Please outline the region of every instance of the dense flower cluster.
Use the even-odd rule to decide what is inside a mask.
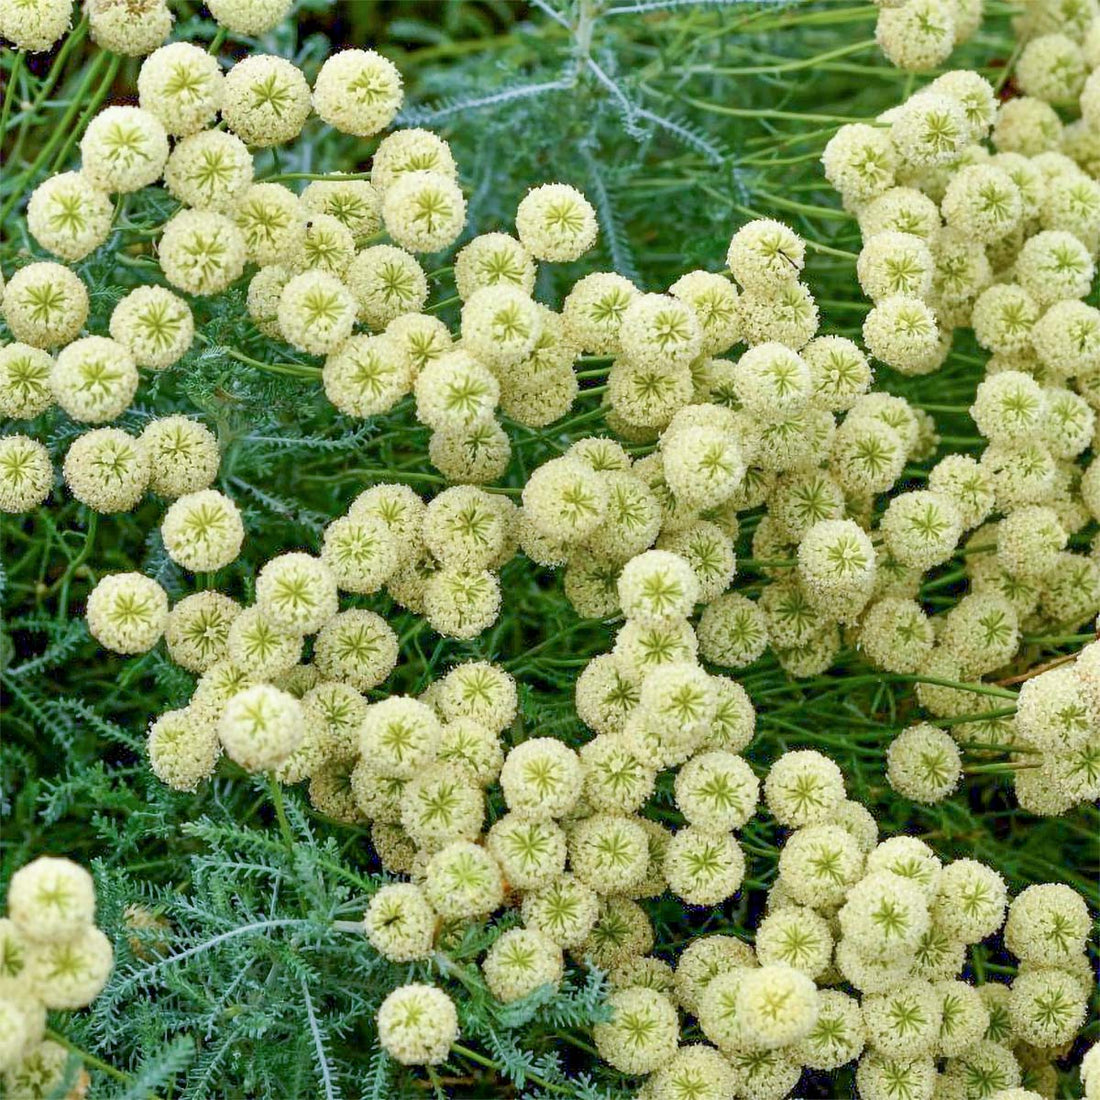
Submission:
[[[342,49],[307,73],[283,57],[255,53],[229,65],[190,42],[168,42],[174,17],[162,0],[87,0],[88,27],[97,44],[140,61],[137,104],[100,109],[81,136],[79,168],[44,180],[27,199],[27,232],[49,259],[24,263],[0,289],[0,311],[13,341],[0,349],[0,413],[24,421],[58,410],[64,489],[91,516],[135,511],[151,493],[162,502],[154,544],[195,590],[181,597],[163,575],[96,569],[83,614],[93,640],[116,655],[146,654],[159,645],[195,685],[186,703],[153,718],[146,741],[149,768],[172,791],[193,792],[222,768],[306,788],[317,814],[365,830],[388,880],[370,894],[361,930],[382,959],[413,970],[376,1008],[377,1042],[397,1064],[434,1067],[449,1060],[461,1031],[440,944],[468,923],[484,926],[479,982],[500,1005],[553,994],[580,965],[608,973],[607,1014],[591,1031],[600,1059],[637,1082],[639,1100],[766,1100],[788,1096],[803,1075],[851,1065],[864,1100],[1021,1099],[1082,1030],[1090,988],[1086,902],[1064,883],[1034,884],[1012,899],[998,870],[966,857],[945,863],[915,835],[879,840],[875,817],[849,797],[840,767],[817,750],[784,751],[765,773],[744,755],[757,733],[750,667],[763,659],[794,680],[818,678],[851,653],[897,682],[913,681],[921,710],[882,752],[885,781],[901,799],[938,804],[958,789],[970,746],[1001,753],[1024,811],[1053,816],[1100,797],[1100,643],[1008,690],[1000,685],[1029,635],[1066,634],[1100,613],[1100,558],[1077,537],[1100,515],[1100,440],[1100,311],[1088,303],[1100,250],[1100,27],[1047,0],[1020,19],[1019,96],[1002,101],[978,72],[944,72],[877,121],[841,126],[824,150],[823,170],[864,235],[854,277],[870,301],[860,343],[833,333],[803,275],[809,243],[783,222],[756,217],[733,230],[722,271],[692,270],[654,291],[610,270],[580,275],[555,308],[536,297],[541,265],[577,262],[596,246],[600,219],[585,195],[562,180],[532,186],[498,230],[467,236],[465,183],[448,142],[423,128],[390,129],[404,100],[399,70],[374,49]],[[249,510],[232,498],[228,433],[185,415],[144,417],[133,434],[141,395],[204,344],[203,308],[227,292],[240,294],[256,332],[294,359],[293,367],[230,357],[311,378],[342,417],[369,422],[407,406],[428,433],[430,499],[395,477],[368,485],[305,546],[250,563],[243,602],[218,583],[248,546]],[[14,875],[0,935],[0,1070],[52,1079],[65,1065],[43,1034],[45,1009],[86,1005],[107,979],[112,948],[95,927],[91,880],[70,862],[43,858]],[[553,571],[577,616],[614,626],[610,648],[586,661],[575,682],[575,711],[589,735],[577,746],[519,720],[522,688],[504,664],[468,656],[406,695],[392,685],[407,660],[392,608],[418,616],[439,638],[469,643],[493,630],[506,599],[500,573],[518,556]],[[102,332],[88,332],[90,293],[75,266],[110,241],[120,200],[150,188],[165,202],[154,261],[162,278],[124,293]],[[983,451],[934,457],[941,440],[929,411],[874,386],[876,363],[909,378],[939,371],[958,329],[968,329],[990,357],[969,409]],[[648,900],[666,896],[701,914],[740,900],[761,814],[786,838],[753,940],[702,934],[662,959]],[[881,0],[876,38],[898,67],[936,69],[979,25],[982,5],[966,0]],[[374,143],[369,174],[318,176],[299,192],[256,173],[263,153],[323,126]],[[60,489],[47,444],[14,431],[0,437],[0,511],[30,513]],[[68,27],[69,4],[0,0],[0,33],[23,50],[47,50]],[[237,35],[262,36],[286,15],[289,0],[209,0],[213,18]],[[549,440],[597,373],[605,433]],[[1010,982],[982,981],[983,941],[997,936],[1016,961]],[[454,330],[427,301],[439,271],[453,273]],[[556,457],[529,466],[510,428],[548,442]],[[927,599],[955,561],[952,594]],[[1100,1074],[1090,1053],[1081,1074],[1095,1092]],[[743,523],[752,558],[736,558]],[[461,239],[451,267],[430,270]],[[518,465],[522,484],[497,485]]]
[[[89,1005],[104,987],[113,965],[113,947],[94,922],[96,901],[93,879],[85,869],[65,858],[41,856],[13,873],[7,889],[7,916],[0,919],[0,1075],[6,1096],[49,1096],[67,1081],[74,1091],[67,1095],[84,1095],[89,1077],[82,1068],[75,1084],[67,1076],[69,1052],[58,1043],[45,1037],[47,1010],[72,1010]]]

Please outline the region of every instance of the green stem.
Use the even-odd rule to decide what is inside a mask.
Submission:
[[[15,98],[18,82],[25,64],[25,53],[20,50],[15,53],[4,94],[2,106],[0,106],[0,136],[5,135],[12,105]]]
[[[208,48],[208,54],[213,55],[217,54],[221,47],[225,42],[228,35],[228,30],[224,27],[220,26],[217,31]]]
[[[79,1057],[84,1064],[101,1072],[118,1081],[129,1084],[134,1080],[131,1076],[93,1055],[75,1044],[65,1036],[48,1027],[45,1032],[45,1037],[58,1044]],[[161,1100],[154,1093],[148,1093],[150,1100]]]
[[[54,160],[51,173],[55,174],[61,171],[72,149],[80,138],[89,122],[98,111],[103,101],[108,94],[121,66],[121,58],[111,54],[107,72],[97,87],[75,127],[64,135],[64,140]]]
[[[840,125],[855,123],[876,124],[874,119],[860,116],[840,116],[748,107],[744,108],[732,107],[700,100],[685,95],[684,101],[700,109],[723,115],[759,119],[769,119],[812,122],[833,123]]]
[[[506,1073],[497,1062],[462,1044],[453,1043],[450,1050],[468,1060],[499,1073]],[[529,1072],[525,1078],[543,1088],[560,1093],[568,1093],[572,1091],[566,1087],[553,1083],[538,1075]]]
[[[432,305],[428,306],[425,312],[433,312],[454,304],[461,302],[460,296],[454,295]]]
[[[60,594],[58,610],[58,617],[63,620],[67,615],[71,581],[77,570],[89,556],[92,550],[96,536],[98,521],[98,513],[94,511],[89,511],[84,543],[76,557],[72,559],[62,576],[50,589],[46,595],[51,595],[60,588]]]
[[[13,188],[12,194],[0,209],[0,224],[4,221],[9,213],[26,194],[26,185],[40,170],[66,135],[70,133],[82,104],[86,103],[93,84],[109,61],[110,55],[101,52],[97,54],[89,64],[83,79],[65,113],[58,122],[51,138],[42,147],[32,164],[20,174]]]

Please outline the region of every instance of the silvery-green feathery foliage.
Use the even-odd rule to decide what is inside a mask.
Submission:
[[[477,1097],[700,1100],[1100,1097],[1093,930],[1100,788],[1099,467],[1100,349],[1100,10],[1094,0],[883,0],[860,8],[824,3],[537,0],[530,6],[329,3],[324,0],[0,0],[0,414],[4,853],[0,929],[0,1075],[12,1097]]]

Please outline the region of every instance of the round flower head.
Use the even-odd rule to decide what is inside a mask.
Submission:
[[[506,757],[500,778],[501,787],[509,809],[539,820],[566,816],[576,803],[583,777],[581,765],[575,752],[554,738],[545,737],[528,740],[511,750]]]
[[[434,1065],[444,1062],[459,1034],[457,1014],[453,1001],[441,990],[431,985],[409,984],[394,989],[382,1002],[377,1015],[378,1040],[383,1049],[402,1065]]]
[[[102,990],[113,966],[113,951],[109,940],[99,929],[86,925],[66,940],[44,943],[32,954],[29,964],[29,978],[36,997],[49,1008],[72,1009],[87,1006]]]
[[[314,214],[306,219],[304,238],[299,251],[293,258],[294,269],[301,272],[318,269],[341,280],[348,280],[349,268],[355,257],[355,242],[351,232],[339,219],[327,214]]]
[[[624,315],[631,302],[639,293],[634,284],[624,277],[614,273],[595,272],[585,276],[574,285],[566,297],[562,309],[562,316],[568,333],[584,351],[596,354],[617,354],[622,350],[619,335]]]
[[[437,252],[449,246],[457,239],[465,224],[466,204],[460,188],[452,177],[433,171],[412,171],[404,174],[384,190],[381,211],[386,231],[397,244],[414,252]]]
[[[141,446],[149,464],[149,488],[163,497],[171,499],[207,488],[217,475],[220,462],[220,452],[215,435],[202,424],[183,416],[171,416],[150,421],[141,435]]]
[[[381,774],[403,779],[409,779],[433,760],[441,734],[440,723],[431,708],[417,700],[402,696],[391,696],[379,702],[372,704],[362,725],[360,737],[360,754]]]
[[[411,389],[411,377],[407,362],[402,360],[395,339],[387,334],[355,335],[337,342],[335,350],[327,356],[322,373],[322,382],[326,396],[342,413],[365,419],[388,411]],[[336,279],[317,271],[310,271],[291,281],[305,280],[296,293],[302,299],[297,318],[303,321],[309,313],[313,318],[298,339],[320,345],[343,328],[347,317],[338,315],[348,293]],[[329,305],[333,308],[332,316],[320,315],[316,309]]]
[[[999,509],[1009,511],[1024,505],[1039,503],[1050,496],[1055,484],[1057,469],[1054,459],[1044,444],[1028,440],[1014,444],[992,444],[985,449],[980,460],[993,485]]]
[[[401,106],[404,95],[397,66],[373,50],[342,50],[329,57],[321,67],[313,86],[313,108],[322,119],[336,130],[359,137],[370,137],[389,126]]]
[[[531,188],[521,201],[516,211],[516,228],[519,239],[535,259],[553,262],[566,262],[578,259],[594,245],[598,230],[595,211],[582,193],[567,184],[553,183]]]
[[[76,171],[49,177],[32,192],[27,209],[27,227],[40,246],[67,261],[81,260],[105,241],[110,231],[113,207],[107,195],[89,182],[86,177]]]
[[[656,1072],[650,1080],[652,1084],[652,1096],[657,1100],[721,1100],[734,1094],[735,1080],[730,1063],[716,1050],[701,1043],[680,1047],[670,1061]]]
[[[1064,34],[1055,33],[1035,36],[1026,43],[1017,61],[1015,78],[1022,92],[1048,103],[1066,106],[1074,103],[1080,95],[1088,72],[1080,45]]]
[[[433,852],[457,840],[472,841],[478,837],[484,821],[484,795],[464,770],[438,764],[421,771],[404,786],[400,800],[400,814],[402,827],[422,851]],[[564,839],[562,849],[564,867]]]
[[[43,503],[53,487],[54,471],[46,448],[40,443],[26,436],[19,434],[0,437],[0,512],[17,513],[30,511]]]
[[[498,370],[516,366],[531,355],[541,334],[543,321],[538,306],[520,289],[507,285],[486,286],[473,293],[463,306],[461,320],[463,344],[473,356],[490,367]]]
[[[1039,99],[1028,96],[1017,96],[1003,102],[999,106],[992,136],[994,147],[1001,153],[1015,153],[1030,157],[1057,148],[1061,140],[1063,125],[1056,111],[1048,104]]]
[[[501,554],[506,533],[504,517],[490,494],[472,486],[457,486],[445,490],[429,503],[424,519],[422,534],[425,544],[441,565],[472,569],[489,568]]]
[[[676,1051],[679,1034],[678,1017],[674,1006],[667,996],[651,989],[635,986],[609,994],[607,1001],[611,1015],[609,1020],[593,1025],[593,1035],[600,1057],[620,1072],[629,1074],[650,1073],[666,1064]]]
[[[89,303],[87,290],[78,276],[68,268],[52,262],[38,262],[21,267],[8,283],[0,300],[4,318],[16,340],[38,348],[48,348],[69,343],[78,335],[88,315]]]
[[[613,563],[622,562],[650,547],[660,530],[661,520],[660,505],[651,490],[633,474],[622,471],[602,472],[598,473],[606,490],[607,502],[603,522],[589,537],[585,544],[588,550]],[[573,451],[567,457],[572,461],[580,461],[579,456]]]
[[[932,169],[949,164],[956,159],[965,147],[969,131],[966,117],[957,101],[943,94],[924,93],[908,100],[901,108],[891,127],[891,136],[902,160],[913,169]]]
[[[873,356],[902,374],[917,375],[926,373],[937,368],[941,361],[941,336],[934,313],[926,303],[917,298],[904,295],[896,295],[880,300],[865,318],[862,331],[864,341]]]
[[[305,553],[285,553],[270,560],[260,571],[256,580],[256,603],[274,625],[287,631],[302,634],[316,633],[337,612],[337,595],[335,579],[321,560]]]
[[[217,661],[225,659],[228,655],[227,642],[230,625],[242,611],[237,602],[220,592],[205,590],[183,598],[173,606],[166,621],[164,633],[169,655],[175,663],[193,673],[201,673]]]
[[[122,415],[129,406],[137,389],[138,373],[130,354],[123,345],[104,336],[85,336],[61,349],[50,373],[50,386],[58,403],[73,419],[92,424],[101,424]]]
[[[916,601],[901,597],[886,597],[874,603],[868,610],[861,624],[859,639],[860,647],[875,666],[892,672],[903,673],[916,672],[933,648],[934,632],[932,624]]]
[[[190,792],[196,790],[199,783],[212,775],[222,750],[216,727],[205,715],[189,708],[166,711],[151,724],[146,745],[151,769],[158,778],[173,790]]]
[[[1042,505],[1031,505],[1013,509],[997,526],[996,561],[1010,576],[1028,580],[1039,580],[1047,576],[1058,563],[1061,553],[1065,548],[1068,536],[1053,509]]]
[[[231,219],[220,213],[194,210],[183,210],[172,218],[165,227],[159,246],[159,260],[166,279],[173,285],[189,293],[200,295],[214,295],[226,289],[243,273],[246,258],[246,247],[241,232]]]
[[[278,325],[286,340],[295,347],[310,354],[325,355],[339,350],[350,335],[356,319],[356,303],[351,293],[339,279],[319,269],[311,269],[291,278],[283,288],[277,311]]]
[[[449,145],[437,135],[424,129],[414,128],[395,131],[381,140],[372,158],[371,183],[381,194],[409,173],[429,172],[450,180],[457,179],[457,169]]]
[[[758,345],[745,352],[738,361],[734,384],[738,399],[748,412],[773,419],[779,414],[796,412],[805,406],[810,398],[812,383],[809,368],[798,353],[779,343],[767,342]]]
[[[817,332],[819,320],[816,304],[809,289],[800,282],[793,281],[765,290],[745,290],[737,302],[743,340],[750,345],[775,342],[797,350],[805,345]]]
[[[544,536],[561,541],[580,541],[594,531],[604,518],[607,506],[607,490],[602,476],[582,461],[566,456],[545,463],[532,473],[524,487],[522,496],[524,512],[529,522]]]
[[[692,825],[679,829],[668,844],[663,863],[663,869],[670,890],[687,905],[710,906],[719,905],[734,895],[741,886],[745,873],[745,861],[741,848],[734,837],[724,832],[716,832]]]
[[[41,856],[13,873],[9,884],[7,898],[8,915],[21,935],[36,943],[63,942],[75,936],[92,923],[95,913],[95,887],[91,876],[84,868],[65,858]]]
[[[598,913],[597,893],[572,875],[567,873],[559,876],[549,884],[539,889],[525,893],[522,904],[522,914],[525,925],[539,932],[564,947],[575,947],[587,937],[596,921]]]
[[[193,342],[194,324],[190,308],[181,298],[162,287],[142,286],[131,291],[115,306],[110,319],[111,337],[129,352],[137,366],[160,370],[173,365],[188,351]]]
[[[970,301],[992,282],[992,271],[985,251],[956,229],[942,229],[931,239],[930,246],[933,262],[931,298],[936,302],[941,314],[941,321],[947,326],[947,313],[956,308],[964,313],[964,319],[969,320]]]
[[[1030,347],[1032,330],[1040,315],[1040,307],[1033,297],[1022,287],[1014,284],[996,284],[983,291],[974,304],[971,320],[976,338],[981,345],[992,352],[1010,354],[1027,351]]]
[[[814,338],[801,349],[800,355],[809,370],[812,404],[837,413],[850,408],[854,401],[870,387],[873,375],[865,355],[854,342],[840,336],[823,336]]]
[[[943,930],[966,943],[976,943],[997,931],[1003,923],[1007,898],[1004,881],[996,871],[974,860],[962,859],[947,864],[939,876],[936,895],[932,908],[933,921]]]
[[[838,1068],[856,1059],[862,1051],[865,1040],[865,1031],[859,1004],[856,1000],[843,992],[832,990],[818,990],[818,1018],[797,1047],[797,1061],[817,1070],[830,1070]]]
[[[598,733],[621,732],[629,715],[638,704],[640,694],[637,680],[612,654],[603,654],[589,661],[577,679],[575,700],[578,715],[585,724]]]
[[[735,937],[724,935],[708,934],[693,938],[678,957],[674,979],[677,998],[687,1012],[699,1016],[703,999],[710,982],[721,975],[757,965],[757,960],[752,947]]]
[[[422,422],[437,430],[455,430],[475,427],[490,420],[499,398],[499,385],[490,370],[466,351],[454,350],[427,364],[416,379],[415,390],[417,416]]]
[[[887,549],[896,560],[903,565],[925,571],[946,561],[954,552],[962,532],[962,523],[958,511],[950,498],[929,490],[919,490],[900,494],[891,501],[880,523],[880,530]]]
[[[312,214],[325,214],[333,217],[351,232],[355,241],[360,243],[378,231],[381,226],[381,195],[371,183],[365,180],[321,178],[310,182],[299,198],[304,210]]]
[[[695,313],[701,332],[701,354],[716,355],[727,351],[739,338],[738,296],[736,287],[726,277],[705,271],[697,270],[687,273],[670,286],[669,294],[687,304]]]
[[[134,192],[155,183],[166,169],[169,153],[166,129],[155,113],[140,107],[124,106],[110,106],[96,115],[88,125],[80,142],[82,164],[81,175],[93,186],[104,192]]]
[[[814,606],[840,620],[859,614],[873,590],[875,571],[875,555],[869,536],[852,520],[825,520],[810,526],[798,548],[798,574],[807,597]]]
[[[483,848],[467,841],[456,841],[432,856],[425,870],[424,890],[429,902],[438,914],[445,919],[475,918],[487,915],[500,905],[503,897],[503,883],[499,867],[493,857]]]
[[[372,946],[387,959],[394,962],[410,962],[427,958],[431,955],[435,931],[436,917],[419,887],[410,883],[392,883],[384,886],[373,895],[366,910],[363,921],[364,931]]]
[[[928,804],[941,801],[952,793],[958,785],[962,769],[960,753],[953,739],[942,730],[926,722],[908,728],[893,741],[887,750],[887,778],[892,788],[904,797]]]
[[[218,723],[218,735],[228,756],[249,772],[271,772],[285,762],[298,747],[304,735],[304,718],[300,702],[291,695],[269,684],[256,684],[239,692],[228,701]]]
[[[487,843],[489,850],[497,861],[505,879],[511,888],[527,890],[544,888],[564,872],[567,851],[565,833],[551,821],[536,821],[523,814],[509,813],[499,819],[488,832]]]
[[[465,301],[477,291],[489,287],[501,286],[514,288],[529,296],[534,288],[536,265],[525,247],[514,238],[504,233],[495,232],[477,236],[460,250],[455,259],[455,284],[460,297]],[[378,153],[374,161],[377,169]]]
[[[864,1052],[857,1065],[856,1082],[860,1097],[870,1100],[893,1100],[906,1096],[922,1100],[932,1100],[937,1083],[936,1064],[932,1057],[925,1054],[914,1058],[891,1058],[882,1051]]]
[[[1003,169],[991,164],[980,164],[964,167],[954,174],[947,186],[942,205],[943,213],[947,225],[969,241],[981,244],[991,244],[1002,240],[1014,231],[1023,218],[1023,203],[1017,186]]]
[[[559,986],[563,973],[562,948],[545,934],[533,929],[510,929],[493,942],[482,963],[484,977],[491,993],[500,1001],[507,1003],[527,996],[542,986]]]
[[[972,457],[965,455],[948,455],[937,463],[929,473],[928,489],[940,497],[949,499],[954,506],[964,530],[976,527],[986,519],[994,507],[995,497],[989,477]]]
[[[352,609],[335,614],[330,618],[317,635],[314,651],[314,662],[323,674],[331,678],[346,682],[363,692],[371,690],[384,681],[396,665],[398,650],[397,636],[380,616],[364,609]]]
[[[584,819],[575,826],[569,836],[569,863],[577,877],[601,893],[626,893],[641,884],[646,875],[650,856],[647,833],[637,819],[615,814],[600,813]]]
[[[311,110],[311,97],[308,83],[299,69],[285,59],[257,53],[234,64],[226,75],[223,87],[222,116],[230,130],[249,145],[264,147],[292,142],[299,134]]]
[[[54,401],[49,382],[53,361],[48,352],[24,343],[14,342],[0,347],[0,414],[15,419],[30,419],[49,409]]]
[[[169,557],[185,569],[195,572],[215,572],[237,559],[244,537],[244,529],[239,510],[232,500],[216,490],[208,489],[180,496],[169,508],[161,525],[161,535]]]
[[[879,1053],[892,1058],[907,1059],[928,1054],[935,1048],[942,1022],[942,1001],[933,987],[928,981],[910,980],[904,987],[887,992],[865,996],[861,1004],[867,1033],[868,1044]]]
[[[1082,747],[1097,729],[1098,719],[1095,700],[1087,685],[1071,666],[1049,670],[1024,682],[1018,698],[1017,731],[1026,744],[1047,752],[1061,755]]]
[[[137,82],[141,108],[154,116],[169,134],[180,137],[197,133],[213,121],[221,107],[223,95],[223,76],[217,58],[198,46],[185,42],[174,42],[161,47],[150,54],[141,65]]]
[[[306,234],[306,210],[296,195],[283,185],[271,183],[261,183],[248,186],[235,205],[232,214],[243,235],[249,260],[259,265],[271,265],[299,254],[303,250]]]
[[[433,629],[444,637],[467,639],[475,637],[496,622],[501,607],[501,590],[497,575],[488,570],[472,570],[453,567],[438,569],[427,581],[423,592],[424,614]]]
[[[787,841],[780,854],[779,867],[783,882],[795,903],[817,907],[837,905],[843,901],[862,872],[864,859],[863,854],[851,833],[837,825],[815,824],[798,829]]]
[[[100,644],[114,652],[125,654],[144,653],[155,646],[164,630],[168,614],[168,598],[163,588],[155,581],[139,573],[119,573],[104,576],[88,596],[85,613],[90,633]]]
[[[826,179],[842,196],[847,204],[865,203],[877,197],[894,185],[897,162],[896,152],[887,130],[863,124],[848,124],[840,127],[824,148],[822,162]]]
[[[705,607],[699,621],[698,630],[699,649],[704,657],[715,664],[729,668],[740,668],[750,664],[761,656],[767,646],[768,639],[766,623],[762,612],[755,602],[740,594],[731,592],[720,596]]]
[[[1076,236],[1095,253],[1100,240],[1100,183],[1079,173],[1059,177],[1050,182],[1046,199],[1041,212],[1041,223],[1044,229],[1066,231]]]
[[[813,750],[785,752],[771,767],[764,785],[764,798],[769,809],[780,824],[795,828],[829,821],[832,811],[845,799],[844,782],[839,768],[828,758]]]
[[[651,367],[659,365],[675,367],[689,364],[701,354],[703,337],[700,321],[691,306],[676,298],[657,294],[636,295],[625,310],[619,332],[619,338],[623,354],[634,364]]]
[[[758,958],[763,966],[790,966],[815,980],[828,966],[832,957],[833,938],[826,920],[808,907],[789,906],[774,911],[764,918],[757,927],[755,944]]]
[[[857,260],[857,275],[864,293],[874,301],[898,295],[925,299],[931,289],[933,270],[932,254],[927,244],[917,235],[888,231],[867,238]]]
[[[737,440],[719,428],[701,425],[682,429],[670,436],[666,433],[662,448],[666,482],[680,505],[687,509],[713,507],[730,498],[744,478],[745,462]]]
[[[649,364],[621,358],[613,364],[608,377],[608,396],[610,410],[637,429],[665,427],[676,411],[690,401],[694,389],[689,365],[674,366],[665,361]]]
[[[882,4],[876,23],[876,40],[888,59],[898,68],[912,72],[923,72],[936,67],[948,58],[957,40],[956,6],[940,0],[914,0],[913,4],[895,5]]]
[[[1043,437],[1053,455],[1059,459],[1072,459],[1081,454],[1091,443],[1095,427],[1095,413],[1084,398],[1067,389],[1051,387],[1047,395],[1046,415],[1043,431]]]
[[[335,520],[327,526],[324,533],[321,560],[328,566],[341,590],[361,594],[368,594],[378,591],[399,565],[400,553],[395,537],[383,521],[375,517],[362,516],[358,518],[346,516]]]
[[[930,242],[942,226],[938,205],[920,191],[906,187],[896,187],[889,190],[859,210],[859,223],[862,234],[866,238],[885,231],[895,231],[909,233]]]
[[[1016,1038],[1034,1046],[1052,1047],[1073,1041],[1086,1016],[1086,997],[1075,978],[1068,971],[1052,968],[1042,968],[1018,974],[1012,983],[1008,1006],[1008,1012]]]
[[[119,4],[109,0],[91,0],[86,9],[92,39],[104,50],[125,56],[137,57],[147,55],[161,45],[170,34],[174,18],[166,0],[140,0],[136,3]]]
[[[774,1049],[796,1043],[806,1036],[816,1021],[818,1009],[818,994],[813,982],[805,973],[784,964],[765,964],[759,967],[746,970],[740,979],[736,997],[736,1012],[746,1044],[752,1048]]]
[[[139,503],[149,485],[150,465],[143,442],[118,429],[96,429],[77,438],[67,452],[63,468],[64,479],[74,497],[94,510],[103,513],[130,511]]]
[[[1057,302],[1046,310],[1032,328],[1031,341],[1033,349],[1043,366],[1057,377],[1064,378],[1074,374],[1092,376],[1100,366],[1100,311],[1080,301],[1070,300]]]
[[[45,0],[39,3],[29,4],[9,0],[0,7],[0,37],[7,39],[19,50],[35,53],[47,52],[70,28],[72,9],[68,0]]]
[[[765,292],[797,280],[803,268],[805,256],[805,242],[784,223],[767,219],[759,219],[742,226],[732,237],[727,254],[727,265],[737,283],[746,290]]]
[[[633,558],[624,567],[618,581],[619,598],[625,615],[642,625],[656,625],[666,620],[685,617],[691,614],[699,595],[699,583],[689,563],[679,555],[663,550],[649,550]]]
[[[1062,884],[1052,883],[1028,886],[1010,905],[1004,932],[1006,948],[1022,960],[1041,966],[1066,966],[1085,949],[1091,921],[1086,904],[1075,890]]]
[[[1015,272],[1017,280],[1042,308],[1062,300],[1082,298],[1089,292],[1095,272],[1095,265],[1088,249],[1074,234],[1063,230],[1046,230],[1030,238],[1024,245],[1017,258]]]
[[[736,571],[736,562],[733,544],[728,535],[717,525],[705,520],[701,520],[681,530],[667,533],[659,538],[657,548],[677,554],[685,559],[693,569],[700,586],[699,601],[706,605],[726,590]]]
[[[626,813],[638,811],[654,791],[655,770],[642,756],[632,737],[620,732],[602,733],[581,748],[580,754],[584,775],[584,797],[587,803],[600,811]]]
[[[488,786],[498,778],[503,761],[503,752],[498,735],[488,726],[472,718],[457,718],[446,723],[443,727],[437,753],[438,759],[465,768],[479,785]]]
[[[239,137],[225,131],[209,130],[181,139],[175,147],[164,169],[165,183],[171,193],[185,205],[196,209],[227,213],[232,212],[253,182],[253,162],[247,147]]]

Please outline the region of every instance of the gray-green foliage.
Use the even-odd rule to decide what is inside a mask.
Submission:
[[[226,764],[196,795],[173,794],[149,774],[141,746],[149,718],[186,700],[193,681],[159,653],[123,660],[96,647],[79,614],[93,579],[110,570],[143,569],[177,598],[195,587],[162,551],[156,503],[93,524],[87,511],[60,492],[35,516],[3,520],[3,882],[31,856],[49,850],[95,864],[103,925],[114,938],[119,966],[107,990],[90,1010],[52,1021],[68,1040],[111,1068],[90,1063],[96,1096],[400,1097],[435,1091],[457,1096],[626,1097],[632,1088],[590,1055],[587,1026],[601,1014],[602,978],[577,970],[560,992],[501,1008],[487,993],[475,960],[508,919],[448,935],[438,960],[410,967],[383,962],[357,933],[332,924],[357,920],[380,879],[365,830],[324,821],[297,790],[284,796]],[[458,1],[445,5],[301,4],[308,34],[281,28],[265,46],[314,72],[330,44],[377,44],[401,65],[411,90],[401,122],[435,127],[452,143],[470,201],[469,233],[507,227],[527,186],[560,178],[586,191],[601,217],[598,263],[658,290],[691,266],[718,268],[732,229],[754,213],[786,218],[813,243],[807,275],[832,332],[854,334],[866,308],[852,272],[859,234],[822,179],[816,158],[837,125],[893,106],[908,83],[872,47],[874,8],[801,3],[539,0],[528,8]],[[248,539],[242,559],[216,577],[217,586],[247,598],[257,568],[278,549],[315,548],[321,525],[375,479],[399,480],[428,493],[443,483],[426,462],[427,431],[414,422],[410,400],[368,425],[340,417],[319,394],[316,364],[254,334],[239,289],[196,307],[202,338],[176,369],[146,382],[120,426],[137,430],[153,415],[196,410],[217,430],[225,453],[219,484],[243,507]],[[905,678],[873,674],[849,651],[829,674],[792,683],[769,655],[741,677],[762,715],[750,760],[763,767],[787,746],[817,746],[842,764],[852,796],[872,805],[883,832],[917,831],[946,856],[969,855],[1002,869],[1014,888],[1050,878],[1069,882],[1095,900],[1096,812],[1039,823],[1016,810],[1002,775],[974,776],[966,793],[928,810],[892,798],[881,773],[883,747],[915,711]],[[585,659],[608,648],[612,626],[577,620],[554,577],[517,558],[504,571],[505,610],[495,627],[471,643],[446,642],[380,596],[372,601],[406,641],[390,690],[416,692],[460,658],[498,659],[522,680],[521,711],[509,739],[551,733],[578,745],[587,737],[572,711],[571,684]],[[78,40],[62,62],[55,90],[37,103],[50,58],[19,76],[3,148],[1,263],[6,274],[38,253],[21,218],[22,199],[46,172],[68,166],[86,108],[133,86],[133,64],[105,63],[119,83],[75,101],[96,52]],[[390,988],[412,979],[441,980],[456,994],[464,1049],[434,1081],[396,1068],[374,1043],[373,1013]],[[156,270],[147,245],[171,206],[148,195],[126,202],[119,231],[78,268],[93,292],[89,330],[102,332],[115,301]],[[743,834],[751,865],[746,891],[722,912],[688,912],[671,899],[650,903],[662,956],[701,930],[748,934],[775,871],[777,828],[762,815]],[[504,483],[516,493],[533,467],[601,424],[596,395],[583,395],[568,419],[540,433],[509,423],[516,455]],[[371,147],[317,129],[291,152],[257,159],[260,175],[361,169]],[[902,381],[884,372],[879,384],[916,400],[966,407],[981,369],[965,346],[933,380]],[[954,60],[982,67],[1007,56],[1011,40],[1002,6],[992,2],[985,29]],[[77,430],[53,412],[29,427],[59,457]],[[962,569],[949,563],[923,595],[934,608],[959,586]],[[175,37],[208,41],[215,27],[185,4]],[[545,274],[537,294],[551,303],[578,265]],[[807,1095],[850,1095],[849,1080],[806,1082]],[[654,803],[657,817],[676,819],[667,776]],[[943,435],[972,436],[965,416],[940,417]],[[128,930],[134,906],[163,920],[142,932]],[[433,278],[433,302],[452,296],[448,272]],[[1027,646],[1020,667],[1050,657],[1051,646]],[[754,518],[748,517],[738,551],[748,558]],[[264,371],[224,350],[285,369]],[[760,583],[749,568],[740,583],[751,593]],[[73,103],[69,134],[57,131]],[[0,59],[6,85],[14,58]]]

